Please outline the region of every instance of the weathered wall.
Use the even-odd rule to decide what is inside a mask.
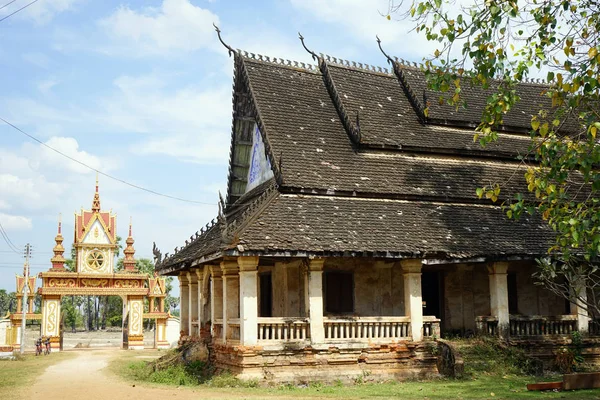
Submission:
[[[306,316],[304,300],[305,284],[302,260],[296,260],[288,263],[276,262],[273,267],[265,266],[259,266],[259,273],[270,272],[271,274],[273,292],[272,295],[272,317],[301,317]],[[260,297],[260,284],[259,286],[259,299]]]
[[[365,259],[342,258],[326,259],[324,265],[324,271],[338,270],[347,271],[354,271],[354,300],[355,310],[354,315],[359,316],[404,316],[404,299],[402,270],[399,264]]]
[[[444,272],[444,314],[443,329],[447,331],[466,330],[475,330],[474,319],[478,316],[485,316],[490,315],[490,297],[488,272],[485,264],[479,263],[477,264],[464,264],[446,265],[442,267]],[[522,315],[561,315],[565,313],[565,307],[564,300],[545,289],[535,284],[532,276],[536,267],[535,262],[513,262],[509,264],[508,274],[516,274],[518,313]]]
[[[535,272],[536,264],[533,262],[514,262],[509,265],[509,273],[516,273],[517,278],[518,312],[522,315],[560,315],[565,314],[565,302],[563,298],[557,296],[543,287],[534,284],[534,279],[531,275]]]
[[[431,347],[434,342],[408,346],[406,342],[383,345],[366,344],[362,347],[352,346],[347,347],[307,348],[287,348],[279,350],[266,350],[261,347],[233,347],[213,344],[213,361],[218,370],[227,370],[241,379],[255,379],[261,384],[267,384],[289,382],[293,383],[322,382],[373,382],[385,380],[428,378],[439,376],[436,364],[437,359],[432,354]]]

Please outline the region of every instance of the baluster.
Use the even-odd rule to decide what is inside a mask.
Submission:
[[[260,324],[258,324],[258,340],[262,340],[263,338],[262,329],[262,325]]]

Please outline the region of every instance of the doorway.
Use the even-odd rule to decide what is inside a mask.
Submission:
[[[259,317],[272,317],[272,311],[273,307],[272,296],[273,289],[272,282],[272,276],[271,272],[259,274],[259,313]]]
[[[430,316],[434,316],[437,318],[442,319],[442,301],[443,297],[442,293],[441,276],[440,272],[436,271],[428,271],[422,273],[421,283],[422,287],[423,315]]]

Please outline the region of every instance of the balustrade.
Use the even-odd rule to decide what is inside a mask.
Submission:
[[[410,317],[357,317],[353,318],[324,318],[325,340],[374,340],[407,339],[411,337],[410,328]]]
[[[588,334],[591,336],[600,336],[600,320],[596,319],[596,320],[591,319],[588,324]]]
[[[258,341],[302,341],[308,339],[310,336],[309,321],[305,318],[290,318],[268,317],[260,317],[258,320]]]
[[[222,341],[223,324],[222,319],[216,319],[213,324],[212,327],[212,335],[215,341],[219,342]]]
[[[489,336],[498,336],[498,321],[496,317],[488,316],[477,316],[476,319],[476,328],[479,334]]]
[[[423,337],[430,338],[440,338],[441,333],[440,326],[440,320],[434,316],[423,316]]]
[[[240,320],[237,318],[233,319],[233,318],[227,320],[227,331],[226,340],[229,341],[239,341],[241,336]]]
[[[510,316],[510,323],[509,332],[511,336],[534,336],[557,335],[568,335],[577,330],[577,315],[564,315],[560,316]]]

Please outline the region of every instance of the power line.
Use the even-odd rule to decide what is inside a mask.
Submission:
[[[12,0],[0,7],[0,10],[15,2],[16,1],[18,0]]]
[[[8,235],[4,229],[0,221],[0,233],[7,244],[12,251],[18,254],[22,254],[21,253],[10,239]]]
[[[0,118],[1,121],[40,144],[66,158],[96,172],[101,175],[137,189],[159,196],[188,203],[216,206],[214,205],[216,204],[186,199],[161,193],[137,185],[126,181],[101,171],[78,160],[52,147],[14,125],[1,117]]]
[[[35,0],[31,2],[10,14],[0,19],[0,23],[1,22],[5,20],[13,15],[30,6],[40,0]],[[11,3],[6,4],[8,5],[9,4]],[[5,6],[2,7],[5,7],[6,5]]]

